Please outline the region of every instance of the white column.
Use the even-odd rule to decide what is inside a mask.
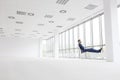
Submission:
[[[117,1],[115,0],[103,0],[104,5],[104,9],[105,21],[105,29],[106,43],[106,55],[107,61],[111,61],[109,62],[113,61],[117,61],[120,62],[120,52],[119,48],[120,50],[119,41],[119,34],[118,30],[117,15]]]
[[[58,57],[59,53],[59,34],[57,34],[59,33],[55,34],[55,49],[54,47],[55,56],[56,60],[59,56]]]

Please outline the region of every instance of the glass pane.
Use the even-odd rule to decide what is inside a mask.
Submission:
[[[78,39],[78,27],[75,27],[74,30],[74,44],[75,46],[73,47],[77,48],[78,46],[78,41],[77,43]]]
[[[65,48],[65,33],[62,33],[62,40],[63,44],[62,42],[63,48],[64,50]]]
[[[47,46],[47,41],[45,40],[43,40],[43,52],[42,50],[43,54],[42,53],[43,57],[46,53],[47,51],[47,47],[46,44]]]
[[[61,33],[59,36],[59,49],[63,48],[62,47],[62,42]]]
[[[70,48],[69,47],[69,40],[68,31],[66,31],[66,49]]]
[[[102,34],[103,40],[103,44],[105,44],[105,28],[104,19],[104,15],[100,16],[102,17]]]
[[[61,46],[62,44],[61,51],[63,48],[63,33],[61,33]]]
[[[73,29],[70,29],[70,48],[73,48]]]
[[[93,45],[100,45],[100,36],[99,23],[99,18],[98,17],[94,19],[93,20]]]
[[[86,42],[86,46],[90,46],[91,44],[91,32],[90,21],[89,21],[85,23],[85,32]]]
[[[83,45],[85,45],[84,42],[85,44],[84,37],[84,31],[83,24],[79,26],[79,38],[81,41]]]

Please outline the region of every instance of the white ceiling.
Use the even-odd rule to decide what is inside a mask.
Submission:
[[[64,5],[56,3],[58,1],[56,0],[0,0],[0,38],[6,38],[10,37],[12,38],[16,37],[25,38],[41,38],[45,39],[50,37],[54,35],[57,32],[63,31],[63,30],[68,28],[71,27],[81,20],[88,16],[93,14],[97,12],[102,10],[103,9],[102,0],[68,0],[68,2]],[[90,10],[83,8],[85,7],[89,4],[97,5],[96,9]],[[17,12],[18,12],[21,11],[25,13],[25,15],[18,15]],[[66,13],[60,13],[60,10],[66,10]],[[55,26],[57,26],[64,26],[61,28]],[[7,17],[12,17],[11,16],[15,19],[13,19]],[[65,1],[67,0],[63,0],[61,1]],[[29,16],[32,15],[34,16]],[[47,15],[49,16],[46,16]],[[21,23],[23,24],[20,24]]]

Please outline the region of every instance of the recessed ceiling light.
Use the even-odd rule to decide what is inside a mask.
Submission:
[[[6,35],[0,35],[2,37],[6,37]]]
[[[26,15],[26,12],[22,11],[17,11],[17,14],[20,15]]]
[[[52,15],[46,15],[43,17],[48,18],[52,18],[54,16]]]
[[[15,31],[21,31],[21,29],[15,29]]]
[[[37,36],[34,34],[29,34],[32,36]]]
[[[24,23],[20,21],[16,21],[17,24],[22,24]]]
[[[70,21],[74,21],[76,19],[74,18],[69,18],[66,20]]]
[[[3,29],[0,29],[0,31],[3,31]]]
[[[4,29],[2,28],[0,27],[0,29]]]
[[[29,16],[34,16],[34,13],[28,13]]]
[[[44,26],[44,24],[38,24],[38,26]]]
[[[66,13],[68,11],[64,10],[60,10],[59,12],[62,13]]]
[[[19,35],[22,33],[13,33]]]
[[[49,36],[47,35],[42,35],[45,36]]]
[[[19,15],[25,15],[30,16],[34,16],[34,13],[21,11],[20,11],[15,12]]]
[[[92,4],[88,4],[85,8],[84,6],[85,9],[92,10],[96,8],[97,7],[99,6]]]
[[[20,37],[18,36],[13,36],[16,37]]]
[[[15,17],[13,16],[8,16],[9,19],[15,19]]]
[[[54,33],[52,32],[47,32],[50,33]]]
[[[41,33],[36,33],[39,34]]]
[[[49,23],[54,23],[54,21],[49,21]]]
[[[33,32],[39,32],[37,30],[33,30]]]
[[[0,34],[4,34],[4,32],[0,32]]]
[[[4,31],[2,30],[4,29],[0,29],[0,32]]]
[[[57,0],[56,3],[59,4],[64,5],[70,0]]]
[[[64,26],[57,26],[55,27],[61,28]]]

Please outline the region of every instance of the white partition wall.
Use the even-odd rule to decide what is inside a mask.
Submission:
[[[14,39],[10,38],[2,38],[4,39],[0,39],[0,56],[4,56],[7,57],[5,56],[16,57],[36,57],[34,58],[39,57],[39,39],[28,39],[22,38],[24,39],[20,38],[12,38]]]

